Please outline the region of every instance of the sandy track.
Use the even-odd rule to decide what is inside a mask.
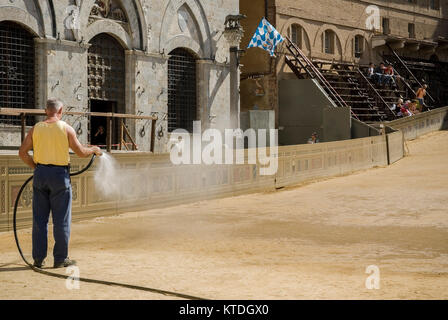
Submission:
[[[448,132],[444,131],[430,134],[409,144],[410,155],[392,166],[364,171],[348,176],[335,178],[277,192],[255,194],[203,202],[82,222],[73,224],[70,256],[78,260],[82,277],[87,277],[122,282],[214,299],[448,299]],[[80,290],[66,290],[64,280],[44,276],[25,269],[16,252],[12,233],[2,233],[0,237],[0,299],[169,299],[173,297],[120,288],[82,283]],[[380,290],[367,290],[365,268],[373,264],[381,268]],[[30,252],[30,231],[22,231],[21,236],[26,251]]]

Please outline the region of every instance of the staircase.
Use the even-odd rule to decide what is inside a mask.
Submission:
[[[369,82],[362,73],[358,66],[353,64],[348,63],[334,62],[315,60],[314,62],[325,76],[328,80],[345,100],[347,104],[351,106],[352,110],[358,117],[358,119],[364,122],[375,122],[387,120],[394,115],[385,103],[381,103],[380,96],[373,88],[369,86]]]
[[[292,55],[292,57],[285,56],[285,60],[287,64],[299,79],[307,78],[316,79],[329,96],[338,107],[349,107],[345,100],[326,78],[322,73],[306,56],[297,45],[295,45],[287,36],[286,47]],[[352,116],[360,120],[356,114],[351,109]]]
[[[369,80],[366,76],[368,70],[368,66],[360,66],[358,69],[361,78],[364,83],[369,89],[370,94],[375,97],[376,103],[377,105],[381,105],[388,117],[388,120],[392,120],[396,118],[396,114],[400,110],[395,110],[394,106],[400,98],[404,101],[408,100],[412,100],[413,93],[411,88],[405,79],[401,78],[400,74],[396,70],[395,74],[399,80],[396,80],[396,87],[384,87],[380,86],[370,79]]]
[[[382,95],[387,93],[384,88],[382,92],[378,91],[363,74],[358,65],[347,63],[316,60],[311,61],[288,37],[285,44],[290,55],[285,55],[285,60],[287,64],[299,79],[307,78],[316,79],[329,96],[338,107],[345,107],[350,106],[353,117],[361,121],[369,123],[396,119],[396,115],[391,105],[397,101],[386,95],[387,99],[383,99]]]
[[[425,101],[428,106],[435,107],[442,106],[441,102],[445,100],[448,95],[448,91],[445,87],[446,78],[448,74],[448,64],[434,61],[430,61],[419,59],[414,59],[414,61],[406,60],[400,56],[388,45],[390,53],[389,55],[382,55],[386,63],[390,62],[394,64],[394,69],[399,72],[408,79],[407,83],[408,83],[407,91],[410,98],[415,98],[414,93],[424,83],[429,84]]]

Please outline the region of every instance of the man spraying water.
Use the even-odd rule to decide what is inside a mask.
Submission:
[[[68,245],[70,236],[72,191],[70,177],[69,162],[70,164],[69,147],[80,157],[85,158],[93,154],[101,156],[103,152],[97,147],[87,148],[81,145],[73,128],[62,120],[63,108],[63,103],[55,98],[47,101],[45,112],[47,116],[46,120],[35,125],[27,135],[19,150],[19,156],[25,164],[34,169],[33,198],[32,254],[35,267],[42,268],[47,254],[47,236],[49,216],[51,209],[54,228],[53,232],[55,243],[53,251],[54,259],[54,268],[68,267],[77,263],[68,257]],[[29,155],[29,150],[33,150],[33,157]]]

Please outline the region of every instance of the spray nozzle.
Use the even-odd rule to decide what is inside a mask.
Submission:
[[[94,156],[98,156],[99,157],[103,155],[103,151],[98,147],[94,147]]]

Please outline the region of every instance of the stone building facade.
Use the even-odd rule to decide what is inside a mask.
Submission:
[[[265,16],[283,36],[287,36],[300,47],[307,56],[313,59],[354,63],[358,64],[379,63],[383,58],[382,54],[389,54],[386,44],[390,45],[400,56],[415,60],[448,62],[448,2],[439,0],[374,0],[370,1],[354,0],[240,0],[240,11],[249,17],[243,22],[246,32],[241,45],[243,48],[247,46],[261,18]],[[275,110],[278,122],[278,82],[283,79],[293,79],[295,76],[285,62],[284,56],[288,50],[281,46],[277,49],[277,58],[271,58],[267,52],[257,48],[248,50],[242,59],[241,92],[241,112],[254,109]]]
[[[126,113],[136,115],[157,115],[155,153],[165,153],[170,131],[177,128],[187,129],[192,120],[202,120],[202,128],[227,126],[230,118],[229,46],[222,34],[226,15],[239,13],[239,0],[13,0],[0,0],[0,53],[3,57],[0,62],[0,76],[4,84],[0,89],[0,107],[36,108],[44,106],[47,98],[54,97],[60,98],[70,111]],[[66,116],[65,120],[75,128],[82,143],[90,144],[95,131],[103,124],[101,119],[89,119],[85,117]],[[20,130],[14,118],[2,117],[0,121],[0,147],[17,146],[20,142]],[[151,120],[131,120],[127,125],[140,150],[148,150],[150,144]]]

